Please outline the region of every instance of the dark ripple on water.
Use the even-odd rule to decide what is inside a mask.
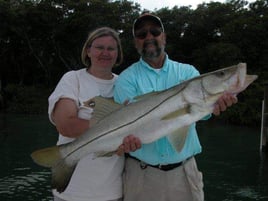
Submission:
[[[48,201],[52,200],[52,196],[47,195],[51,195],[50,190],[50,172],[48,171],[34,172],[30,172],[32,170],[29,168],[17,168],[13,171],[17,174],[11,174],[11,175],[0,178],[0,200],[3,201],[10,201],[8,200],[17,201],[21,200],[38,201]],[[28,173],[25,174],[25,172],[29,172]]]
[[[212,184],[208,182],[206,186],[210,186],[213,185],[212,189],[216,192],[217,192],[217,201],[264,201],[268,200],[267,191],[267,186],[265,185],[250,185],[252,186],[246,185],[238,185],[227,183],[223,182],[218,182],[217,186],[214,183]],[[206,201],[216,200],[216,198],[211,196],[210,192],[206,198]]]

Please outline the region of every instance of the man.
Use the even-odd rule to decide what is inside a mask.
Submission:
[[[132,135],[124,139],[122,149],[132,151],[138,149],[134,152],[130,152],[126,160],[124,180],[124,201],[149,201],[153,200],[162,201],[204,201],[202,174],[197,168],[194,156],[201,152],[201,146],[196,131],[195,124],[191,124],[183,150],[178,153],[172,147],[166,137],[161,138],[155,142],[148,144],[142,144],[141,148],[138,140]],[[199,73],[193,66],[170,60],[165,51],[166,37],[161,19],[154,15],[147,13],[136,19],[133,25],[133,32],[136,48],[141,57],[139,61],[133,64],[120,74],[115,86],[114,96],[115,100],[121,103],[127,100],[131,100],[136,96],[155,91],[161,91],[171,87],[181,82],[199,75]],[[217,101],[213,114],[218,115],[228,107],[237,102],[237,98],[227,93]]]

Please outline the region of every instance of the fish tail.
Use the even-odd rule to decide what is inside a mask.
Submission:
[[[76,165],[77,164],[72,165],[68,165],[65,161],[64,159],[59,161],[58,162],[58,163],[52,167],[52,182],[51,184],[53,189],[55,189],[60,193],[64,191],[68,185],[75,169]]]
[[[73,173],[76,166],[76,164],[70,164],[66,163],[66,160],[62,157],[60,153],[59,146],[55,146],[47,148],[38,150],[32,153],[31,156],[35,163],[36,163],[41,166],[51,168],[52,172],[52,182],[51,184],[53,189],[55,188],[59,192],[63,192],[66,188],[68,185]]]
[[[52,147],[46,148],[35,151],[31,154],[31,156],[34,162],[41,166],[46,167],[52,167],[57,161],[61,160],[61,155],[58,146],[54,146]]]

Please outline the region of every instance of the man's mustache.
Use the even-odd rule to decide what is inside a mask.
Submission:
[[[156,40],[154,39],[150,40],[144,41],[143,48],[145,48],[149,45],[154,44],[152,45],[158,46],[158,44]]]

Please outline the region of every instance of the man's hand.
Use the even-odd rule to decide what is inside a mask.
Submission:
[[[217,116],[221,114],[220,113],[224,111],[229,107],[238,102],[237,98],[236,96],[229,93],[227,93],[225,94],[219,98],[215,105],[213,112],[213,114]]]
[[[134,136],[134,135],[130,135],[128,136],[123,139],[123,143],[119,146],[116,153],[117,153],[117,155],[121,156],[125,153],[127,153],[135,151],[140,148],[141,148],[141,143],[140,139]]]

